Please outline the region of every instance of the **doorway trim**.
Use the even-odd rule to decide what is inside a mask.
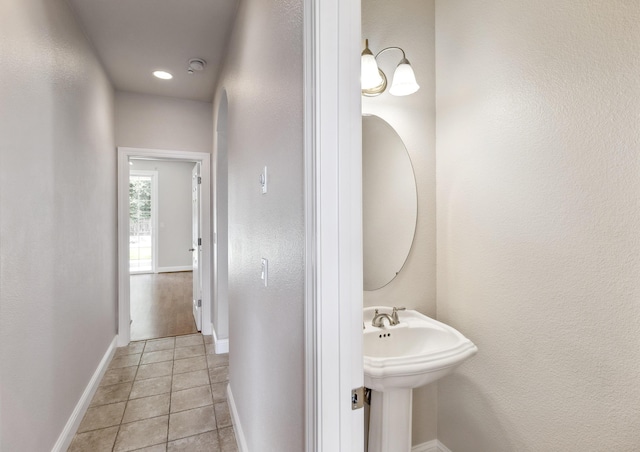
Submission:
[[[304,0],[304,144],[306,252],[305,279],[305,452],[364,451],[364,409],[351,410],[351,390],[364,385],[362,353],[362,312],[363,304],[362,273],[362,182],[360,60],[361,44],[361,0]]]
[[[211,169],[209,153],[184,151],[123,147],[117,147],[117,154],[118,163],[117,186],[118,238],[118,347],[129,345],[130,339],[130,289],[129,256],[129,190],[130,158],[139,158],[143,159],[201,163],[202,188],[200,201],[201,205],[202,264],[202,334],[211,335],[211,187]]]

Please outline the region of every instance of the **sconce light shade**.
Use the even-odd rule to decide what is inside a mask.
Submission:
[[[389,91],[390,94],[396,96],[405,96],[416,92],[420,88],[416,81],[414,72],[409,62],[406,58],[403,58],[398,65],[394,73],[392,84]]]
[[[361,88],[365,90],[374,88],[380,86],[383,82],[376,60],[374,56],[368,47],[368,40],[366,40],[365,48],[361,55]]]
[[[405,96],[416,92],[419,88],[412,68],[409,62],[406,58],[404,50],[399,47],[387,47],[381,50],[374,56],[368,46],[368,38],[365,42],[365,48],[361,54],[361,89],[362,95],[370,97],[382,94],[387,89],[387,77],[379,68],[377,64],[377,57],[384,52],[395,49],[402,52],[402,58],[394,73],[393,80],[389,91],[391,95],[398,96]]]

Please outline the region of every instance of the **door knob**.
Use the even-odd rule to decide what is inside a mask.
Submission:
[[[191,252],[195,251],[195,248],[191,248],[187,251]]]

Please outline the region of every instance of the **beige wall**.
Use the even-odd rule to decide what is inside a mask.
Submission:
[[[370,48],[374,54],[386,47],[397,46],[403,48],[414,69],[420,89],[417,93],[404,97],[395,97],[386,92],[375,98],[362,97],[363,112],[377,115],[392,125],[403,140],[411,158],[416,178],[418,201],[418,217],[415,238],[405,266],[393,281],[379,290],[364,292],[364,306],[405,306],[433,317],[436,313],[436,287],[435,148],[435,64],[434,0],[423,1],[401,0],[391,2],[384,0],[362,0],[362,36],[369,39]],[[413,414],[413,445],[436,439],[436,385],[432,384],[414,391]],[[393,73],[402,55],[400,51],[388,51],[379,56],[379,64],[391,83]]]
[[[571,0],[513,1],[479,0],[443,0],[436,6],[438,271],[438,319],[454,326],[476,343],[480,352],[452,375],[439,381],[438,438],[454,452],[573,451],[635,451],[640,449],[640,327],[640,141],[638,122],[640,115],[640,3],[631,0],[583,1]]]
[[[211,103],[167,97],[133,93],[117,91],[115,95],[115,134],[117,146],[199,152],[211,152],[213,136],[212,113]]]
[[[113,92],[110,84],[64,0],[20,0],[0,3],[0,182],[0,451],[46,451],[52,449],[116,332],[116,158],[113,131]]]
[[[248,0],[241,3],[214,104],[215,111],[225,88],[228,98],[229,246],[229,315],[230,383],[249,451],[299,452],[304,449],[304,317],[303,110],[302,3],[276,0]],[[262,257],[269,259],[269,287],[264,287],[260,275]],[[259,176],[264,165],[268,166],[268,194],[261,194]]]

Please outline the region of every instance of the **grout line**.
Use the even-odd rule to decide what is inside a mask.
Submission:
[[[171,411],[171,407],[173,392],[173,382],[175,366],[175,337],[174,340],[174,358],[172,362],[171,379],[170,385],[169,400],[169,404],[167,420],[167,424],[166,445],[167,443],[166,449],[168,449],[168,444],[169,440],[168,438],[170,430]]]
[[[90,406],[89,408],[94,408],[121,403],[125,403],[125,408],[118,424],[86,431],[81,433],[87,433],[117,427],[116,433],[111,451],[115,451],[116,443],[122,426],[133,423],[161,417],[166,415],[160,415],[123,423],[124,416],[129,406],[129,402],[145,398],[168,394],[169,396],[169,410],[167,414],[167,426],[166,441],[146,446],[141,449],[157,445],[164,444],[168,447],[169,439],[169,427],[172,414],[180,413],[191,410],[205,408],[210,406],[213,409],[214,421],[213,429],[176,439],[177,440],[193,437],[206,433],[215,432],[218,440],[219,451],[223,451],[222,444],[222,438],[220,434],[221,429],[230,429],[235,434],[232,424],[221,428],[218,427],[218,422],[215,412],[215,405],[224,403],[228,405],[228,401],[224,400],[216,401],[213,396],[213,390],[211,390],[211,404],[179,411],[175,413],[171,413],[171,402],[173,393],[208,386],[210,389],[213,384],[219,384],[228,383],[228,380],[220,382],[212,383],[210,375],[210,370],[222,367],[228,366],[228,364],[222,364],[209,369],[206,348],[207,343],[204,343],[204,335],[202,345],[205,349],[204,355],[199,355],[178,359],[191,359],[204,357],[206,365],[205,369],[198,369],[185,372],[175,373],[175,352],[176,348],[181,348],[175,346],[175,339],[180,336],[174,336],[173,359],[159,362],[141,364],[142,356],[149,340],[142,340],[134,342],[145,342],[141,352],[123,356],[130,356],[136,354],[141,355],[137,365],[124,367],[136,367],[133,380],[102,386],[99,383],[99,387],[106,387],[130,383],[131,387],[126,400],[115,401],[103,404]],[[170,386],[169,391],[137,398],[133,399],[131,397],[133,386],[137,381],[143,381],[153,378],[160,378],[170,376]],[[174,391],[173,386],[174,376],[191,372],[202,371],[206,372],[208,384],[200,385],[189,388]],[[171,373],[168,375],[137,380],[141,365],[160,364],[165,362],[171,362]],[[194,347],[192,345],[184,347]]]
[[[138,364],[136,370],[133,381],[131,383],[131,388],[127,397],[125,406],[125,410],[124,410],[115,436],[114,441],[112,448],[112,452],[115,451],[115,447],[120,431],[126,410],[129,403],[131,393],[136,377],[138,373],[143,352],[146,347],[146,340],[143,347],[143,351],[140,354],[140,359],[138,360]]]
[[[121,425],[125,425],[132,424],[132,423],[144,421],[161,417],[166,416],[168,416],[168,414],[163,414],[161,415],[153,416],[128,422],[119,424]]]
[[[150,447],[157,446],[155,445],[160,445],[162,444],[167,445],[167,442],[159,442],[161,443],[153,444],[132,450],[129,452],[134,452],[146,449]],[[166,448],[165,449],[166,451]]]

